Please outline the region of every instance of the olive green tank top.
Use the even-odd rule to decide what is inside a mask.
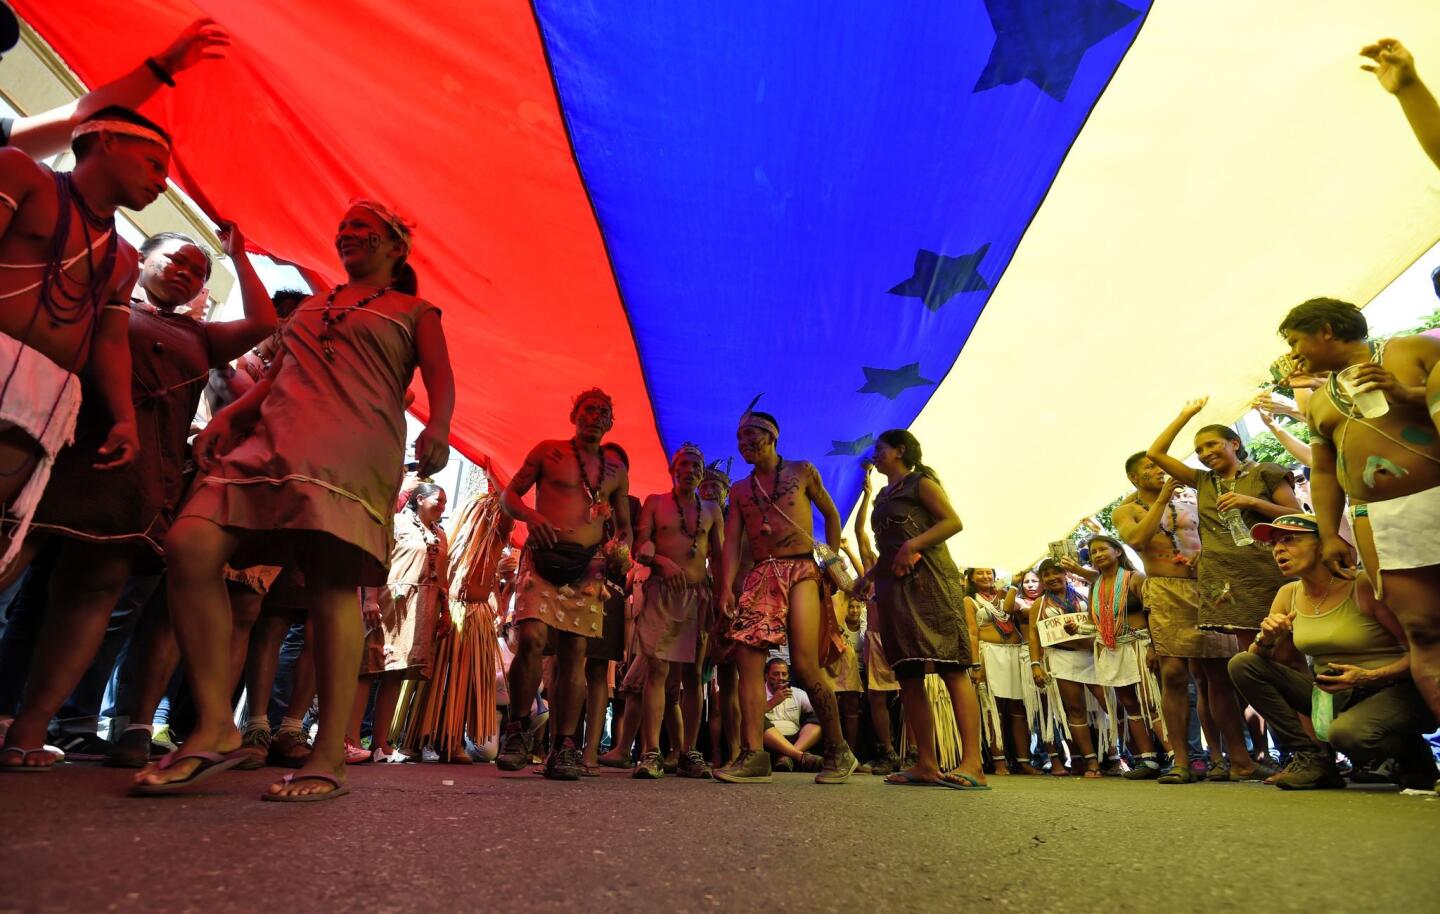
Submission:
[[[1311,615],[1299,611],[1299,598],[1304,589],[1302,584],[1294,590],[1291,601],[1293,641],[1298,650],[1314,659],[1316,668],[1333,663],[1343,663],[1367,669],[1374,669],[1386,666],[1403,656],[1405,649],[1383,625],[1361,611],[1356,602],[1353,584],[1348,596],[1335,607],[1319,615]]]

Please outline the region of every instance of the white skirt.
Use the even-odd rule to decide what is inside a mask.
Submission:
[[[1049,648],[1044,651],[1044,659],[1048,673],[1053,678],[1085,684],[1101,684],[1097,674],[1094,653],[1088,649],[1073,650]]]

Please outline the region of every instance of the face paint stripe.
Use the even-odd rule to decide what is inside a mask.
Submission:
[[[1362,476],[1364,484],[1371,489],[1375,486],[1377,474],[1383,472],[1399,478],[1409,475],[1408,471],[1400,467],[1385,457],[1377,455],[1372,455],[1367,460]]]

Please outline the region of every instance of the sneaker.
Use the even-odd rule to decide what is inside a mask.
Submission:
[[[781,757],[779,760],[772,763],[772,767],[774,771],[784,773],[795,773],[796,767],[794,760],[788,757]]]
[[[1127,780],[1141,780],[1158,779],[1161,774],[1161,770],[1158,765],[1152,766],[1142,762],[1129,771],[1123,774],[1123,778]]]
[[[632,774],[632,778],[656,780],[664,778],[665,772],[659,751],[649,751],[642,754]]]
[[[161,725],[156,728],[152,737],[152,742],[159,745],[165,753],[176,750],[180,742],[167,724]]]
[[[93,733],[77,733],[75,734],[62,734],[56,743],[70,761],[103,761],[110,755],[115,745]]]
[[[576,781],[583,776],[583,763],[581,751],[577,748],[573,739],[566,737],[548,756],[544,764],[543,777],[553,780]]]
[[[503,771],[519,771],[526,767],[531,757],[531,741],[528,731],[528,719],[511,720],[506,723],[499,751],[495,759],[496,767]]]
[[[353,742],[347,738],[344,743],[344,763],[348,765],[369,764],[373,760],[370,751],[358,744]]]
[[[1287,771],[1276,777],[1273,782],[1276,787],[1287,790],[1338,789],[1346,787],[1346,782],[1340,773],[1334,759],[1327,755],[1316,752],[1296,753]]]
[[[848,746],[842,743],[838,748],[826,751],[820,772],[815,776],[815,784],[836,784],[845,782],[851,775],[859,763]]]
[[[302,767],[309,758],[311,750],[301,731],[297,729],[280,729],[273,734],[267,761],[272,766],[298,769]]]
[[[887,776],[900,768],[901,762],[899,755],[892,750],[886,754],[878,758],[872,763],[870,773],[879,776]]]
[[[240,748],[246,751],[246,757],[240,762],[234,766],[236,770],[256,770],[265,766],[267,760],[272,739],[271,731],[267,727],[262,729],[258,727],[244,730]]]
[[[692,749],[681,757],[677,773],[680,777],[698,779],[709,779],[712,775],[711,769],[700,752]]]
[[[800,771],[810,773],[818,773],[824,768],[824,760],[821,756],[808,752],[803,754],[798,766]]]
[[[714,773],[715,780],[731,783],[768,783],[772,782],[770,757],[768,752],[742,749],[740,757],[731,765]]]
[[[154,745],[151,736],[146,729],[125,730],[113,746],[111,752],[103,764],[107,767],[137,769],[144,768],[152,757]]]

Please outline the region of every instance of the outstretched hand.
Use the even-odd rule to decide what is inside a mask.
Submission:
[[[243,234],[234,222],[226,220],[219,220],[217,235],[227,256],[234,260],[244,255],[245,245]]]
[[[1361,49],[1360,54],[1374,62],[1361,65],[1361,69],[1375,74],[1380,85],[1387,91],[1394,94],[1418,81],[1413,55],[1398,40],[1391,38],[1384,38]]]
[[[1187,420],[1193,418],[1201,412],[1208,403],[1208,395],[1200,398],[1187,401],[1181,411],[1181,415],[1185,417]]]
[[[155,57],[157,63],[172,76],[197,64],[203,60],[220,58],[224,56],[224,49],[231,44],[229,33],[212,19],[202,18],[194,21],[178,36],[165,51]]]

